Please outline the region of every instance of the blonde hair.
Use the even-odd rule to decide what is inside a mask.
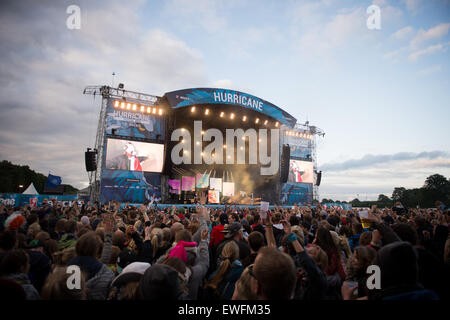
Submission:
[[[27,233],[27,235],[33,238],[34,239],[37,234],[41,231],[41,228],[38,222],[33,222],[29,227]]]
[[[311,252],[311,256],[315,262],[318,267],[325,273],[328,267],[328,256],[326,253],[320,246],[316,245],[312,245],[312,248],[314,248],[313,252]]]
[[[236,294],[233,298],[233,300],[257,300],[257,296],[252,292],[251,287],[251,277],[252,277],[249,271],[248,266],[242,273],[240,278],[236,284]]]
[[[206,288],[210,288],[217,291],[219,285],[225,277],[231,268],[233,262],[238,259],[239,255],[239,248],[235,241],[229,241],[223,248],[221,255],[221,259],[222,261],[216,273],[206,285]]]
[[[67,283],[68,278],[71,274],[67,272],[67,267],[63,267],[59,266],[54,269],[52,273],[49,274],[42,289],[41,295],[42,299],[47,300],[86,300],[86,292],[85,277],[83,273],[81,273],[80,289],[75,288],[71,289],[68,288]]]
[[[163,230],[160,228],[153,228],[150,235],[151,242],[153,249],[153,258],[155,257],[158,250],[158,248],[159,248],[163,238]]]

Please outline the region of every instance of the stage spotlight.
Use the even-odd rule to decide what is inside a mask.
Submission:
[[[205,115],[209,115],[209,109],[206,109],[205,111]]]
[[[231,112],[230,119],[234,119],[235,116],[233,112],[232,114]]]
[[[259,123],[259,119],[258,117],[255,121],[256,125],[257,124]]]
[[[119,101],[116,100],[114,103],[114,107],[119,107],[120,104]]]
[[[131,103],[127,103],[127,110],[130,110],[131,108]]]
[[[194,113],[196,109],[196,108],[194,105],[191,109],[191,112]]]
[[[141,105],[140,110],[142,112],[146,111],[145,110],[145,106]]]
[[[136,111],[137,109],[137,105],[135,104],[133,104],[133,111]]]
[[[221,112],[220,115],[221,118],[224,117],[224,112]]]
[[[125,103],[123,102],[122,101],[120,105],[123,110],[125,107]]]
[[[245,122],[247,120],[247,116],[243,116],[243,119],[241,119]]]
[[[275,127],[278,127],[279,126],[279,122],[276,122],[275,125]]]
[[[151,113],[151,107],[147,107],[147,113]]]
[[[157,108],[153,108],[153,112],[151,113],[156,114],[157,112]]]
[[[158,114],[161,115],[163,114],[163,109],[159,109]]]
[[[268,124],[268,120],[265,120],[264,123],[264,125],[267,125]]]

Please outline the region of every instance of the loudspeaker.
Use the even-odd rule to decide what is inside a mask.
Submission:
[[[317,172],[316,186],[320,186],[321,180],[322,171],[321,171]]]
[[[96,171],[97,167],[96,160],[96,156],[97,152],[94,150],[87,149],[89,150],[85,152],[85,163],[86,171]]]
[[[283,145],[282,150],[281,160],[280,167],[280,181],[281,183],[285,183],[288,181],[289,171],[290,150],[290,149],[289,145]]]

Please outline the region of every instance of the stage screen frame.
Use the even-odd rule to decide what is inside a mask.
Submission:
[[[290,159],[289,166],[289,173],[288,182],[303,183],[314,183],[314,166],[313,162],[300,160]],[[305,172],[302,174],[299,172]]]
[[[183,176],[182,179],[182,191],[195,191],[195,177],[187,176]],[[190,188],[188,187],[191,186]]]
[[[163,169],[165,148],[164,144],[121,139],[107,138],[106,146],[105,169],[110,170],[137,171],[157,173],[161,173]],[[142,170],[132,170],[117,168],[111,163],[112,159],[116,159],[118,167],[125,164],[127,160],[124,152],[127,144],[130,152],[133,146],[137,152],[136,154],[139,159]],[[154,155],[155,161],[156,163],[152,165],[146,162],[150,159],[141,159],[151,154]],[[145,153],[141,152],[145,149]]]

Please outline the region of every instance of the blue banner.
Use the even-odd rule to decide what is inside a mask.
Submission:
[[[113,99],[109,99],[106,114],[106,126],[105,130],[106,134],[124,137],[151,139],[158,139],[159,134],[161,136],[159,139],[163,139],[164,129],[164,116],[149,114],[145,112],[123,110],[119,108],[114,108],[113,104],[115,100]]]
[[[161,197],[161,175],[158,173],[154,173],[134,171],[110,170],[102,170],[101,188],[100,197],[100,202],[103,203],[114,200],[121,202],[140,203],[150,200],[154,193],[157,198]]]
[[[21,207],[26,205],[35,206],[41,206],[44,199],[50,200],[51,199],[55,199],[58,201],[66,202],[70,202],[78,199],[78,195],[33,195],[10,193],[0,193],[0,203],[8,206]]]
[[[238,105],[248,109],[262,113],[275,119],[291,128],[293,128],[296,122],[295,118],[285,111],[269,102],[249,94],[233,90],[213,88],[195,88],[168,92],[165,95],[173,109],[199,104],[223,104]]]
[[[49,174],[47,178],[46,185],[47,188],[56,188],[61,184],[62,180],[60,176],[56,176]]]
[[[282,205],[291,205],[298,204],[296,205],[307,204],[311,204],[313,197],[313,183],[288,183],[290,182],[282,184],[281,201]]]

